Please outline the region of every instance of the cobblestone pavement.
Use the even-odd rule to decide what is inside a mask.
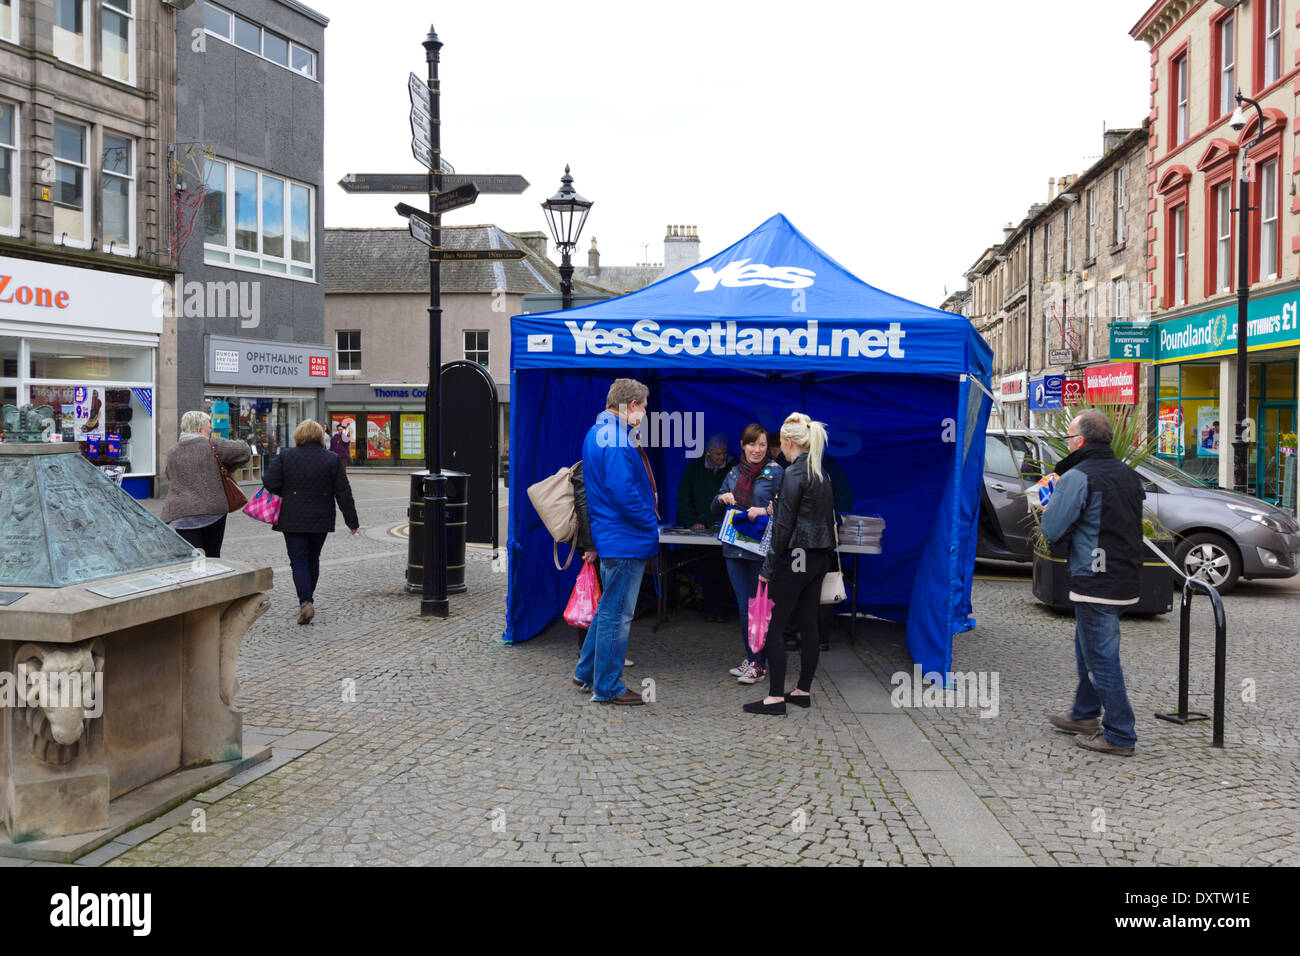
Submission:
[[[1229,628],[1227,747],[1213,750],[1206,722],[1180,727],[1151,717],[1174,706],[1177,615],[1124,622],[1123,662],[1138,721],[1138,754],[1126,760],[1087,753],[1048,729],[1043,715],[1067,708],[1074,686],[1072,622],[1035,604],[1026,579],[977,581],[974,599],[978,627],[956,639],[955,669],[999,673],[998,714],[982,719],[979,708],[891,708],[890,675],[911,669],[898,625],[862,621],[854,649],[838,631],[814,687],[814,706],[782,718],[753,718],[739,708],[764,692],[726,676],[739,651],[735,626],[706,625],[691,611],[654,635],[649,618],[633,624],[628,679],[653,678],[658,701],[640,709],[597,706],[569,683],[577,645],[574,632],[562,624],[517,648],[501,645],[506,575],[494,571],[486,550],[471,551],[466,595],[453,596],[450,620],[420,619],[417,598],[401,589],[406,543],[387,532],[405,519],[406,478],[353,473],[364,533],[332,535],[324,549],[315,623],[300,628],[281,536],[239,514],[231,518],[223,556],[271,563],[276,569],[272,609],[252,627],[241,650],[239,704],[258,743],[292,731],[309,731],[271,772],[205,796],[206,832],[193,832],[188,804],[155,823],[156,831],[106,865],[637,863],[965,864],[1300,863],[1300,692],[1296,688],[1298,583],[1227,597]],[[1193,630],[1193,709],[1210,710],[1212,631],[1202,606]],[[1242,682],[1255,681],[1255,701],[1242,702]]]

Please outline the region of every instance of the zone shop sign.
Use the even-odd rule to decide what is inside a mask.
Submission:
[[[1021,372],[1001,378],[999,391],[1002,402],[1021,402],[1027,399],[1027,373]]]
[[[206,347],[206,383],[211,384],[274,386],[324,388],[329,384],[331,349],[327,346],[263,341],[208,335]]]

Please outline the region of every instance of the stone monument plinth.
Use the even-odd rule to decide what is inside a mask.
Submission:
[[[0,752],[0,820],[0,854],[57,860],[73,859],[116,835],[269,755],[265,748],[254,754],[243,753],[241,715],[234,707],[238,645],[253,620],[269,606],[271,568],[223,559],[208,560],[80,456],[76,444],[0,444],[0,669],[0,700],[3,719]]]

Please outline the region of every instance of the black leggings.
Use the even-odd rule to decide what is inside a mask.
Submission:
[[[830,549],[811,549],[804,552],[806,559],[803,571],[793,571],[791,565],[779,563],[769,584],[769,597],[775,602],[766,645],[769,682],[769,696],[778,697],[785,695],[786,651],[782,635],[788,621],[793,620],[801,632],[801,670],[797,688],[809,693],[819,658],[818,618],[822,580],[830,565]]]
[[[203,551],[206,557],[219,558],[226,528],[227,516],[222,516],[218,521],[200,528],[190,529],[175,529],[177,533],[195,548]]]

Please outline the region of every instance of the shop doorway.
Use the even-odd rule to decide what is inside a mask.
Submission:
[[[1296,406],[1292,403],[1263,402],[1258,407],[1258,422],[1255,462],[1258,479],[1258,497],[1276,505],[1280,502],[1284,485],[1286,457],[1280,450],[1284,445],[1280,437],[1296,432]]]

